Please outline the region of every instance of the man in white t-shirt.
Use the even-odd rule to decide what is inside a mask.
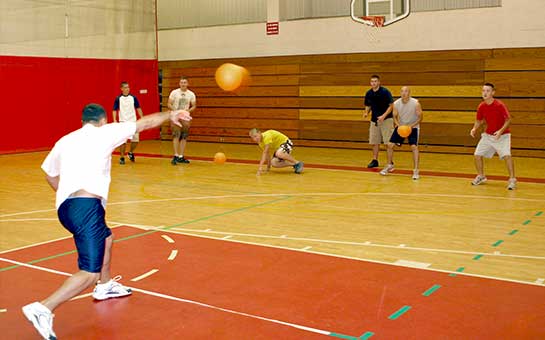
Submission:
[[[417,180],[420,178],[419,173],[419,155],[418,144],[420,125],[423,117],[421,105],[417,99],[411,97],[410,93],[410,89],[407,85],[401,88],[401,97],[394,102],[393,106],[394,130],[391,136],[387,147],[388,163],[380,172],[381,175],[386,175],[389,173],[394,171],[393,156],[394,145],[401,146],[406,139],[398,134],[398,128],[401,126],[409,126],[411,129],[411,133],[407,138],[413,154],[413,160],[414,166],[412,179]]]
[[[188,89],[188,77],[182,76],[179,82],[179,88],[172,91],[169,96],[168,103],[168,108],[171,110],[184,110],[192,114],[196,108],[196,98],[195,93]],[[191,163],[184,156],[188,136],[189,136],[190,121],[182,121],[182,128],[171,124],[171,128],[173,137],[173,143],[174,155],[171,164],[175,165],[178,163]]]
[[[138,112],[140,118],[143,118],[143,113],[138,100],[134,95],[130,94],[130,88],[127,81],[121,82],[121,94],[115,98],[113,109],[113,122],[137,122],[136,112]],[[134,151],[138,145],[139,139],[139,133],[136,133],[128,139],[131,139],[130,147],[130,151],[128,152],[128,156],[131,162],[135,161]],[[119,163],[123,165],[126,162],[124,157],[125,153],[126,143],[123,143],[120,147],[120,158]],[[119,113],[119,118],[117,117],[117,113]]]
[[[56,207],[60,222],[73,235],[78,254],[78,266],[80,270],[69,278],[51,295],[40,302],[34,302],[22,308],[24,314],[44,339],[57,339],[53,329],[53,310],[61,304],[69,300],[91,285],[99,282],[94,289],[93,297],[98,300],[131,295],[131,289],[120,284],[110,276],[110,267],[112,240],[112,234],[105,221],[105,209],[110,183],[111,153],[131,136],[141,131],[159,126],[169,118],[175,124],[188,117],[188,112],[163,112],[149,115],[135,122],[130,122],[106,124],[106,113],[99,104],[89,104],[83,109],[82,118],[83,127],[64,136],[55,145],[42,164],[42,168],[46,174],[46,180],[56,193]]]

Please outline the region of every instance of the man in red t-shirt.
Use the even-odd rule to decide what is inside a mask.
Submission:
[[[511,118],[508,110],[504,103],[494,98],[495,89],[493,84],[487,82],[482,89],[482,97],[484,101],[478,106],[475,124],[469,133],[474,139],[478,129],[484,122],[487,126],[485,132],[481,134],[481,138],[474,153],[476,169],[478,174],[472,182],[472,185],[478,185],[487,181],[484,171],[484,166],[483,157],[492,158],[495,153],[498,153],[500,159],[504,159],[509,173],[508,189],[512,190],[516,188],[516,181],[513,161],[511,155],[511,135],[509,129]]]

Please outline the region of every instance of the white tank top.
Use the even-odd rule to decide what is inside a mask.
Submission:
[[[398,113],[398,117],[399,119],[400,125],[411,125],[418,121],[418,117],[416,113],[417,102],[419,101],[411,97],[407,103],[403,103],[402,98],[397,99],[394,103],[394,106]],[[421,127],[418,124],[416,127],[417,128]]]

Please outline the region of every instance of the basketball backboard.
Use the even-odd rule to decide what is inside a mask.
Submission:
[[[385,18],[383,26],[386,26],[403,19],[409,15],[410,11],[410,0],[351,0],[351,18],[355,21],[368,25],[373,26],[373,23],[367,19],[361,19],[364,17],[383,16]]]

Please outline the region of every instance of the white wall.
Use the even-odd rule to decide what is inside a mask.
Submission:
[[[545,47],[545,0],[503,0],[503,7],[412,13],[408,18],[381,29],[378,34],[379,42],[370,43],[364,27],[345,17],[280,22],[280,36],[266,36],[265,23],[159,31],[159,60],[179,60],[240,57],[316,54],[367,52],[472,49],[520,47]]]
[[[77,0],[55,1],[31,0],[0,0],[0,55],[97,58],[128,59],[156,59],[155,0]]]

